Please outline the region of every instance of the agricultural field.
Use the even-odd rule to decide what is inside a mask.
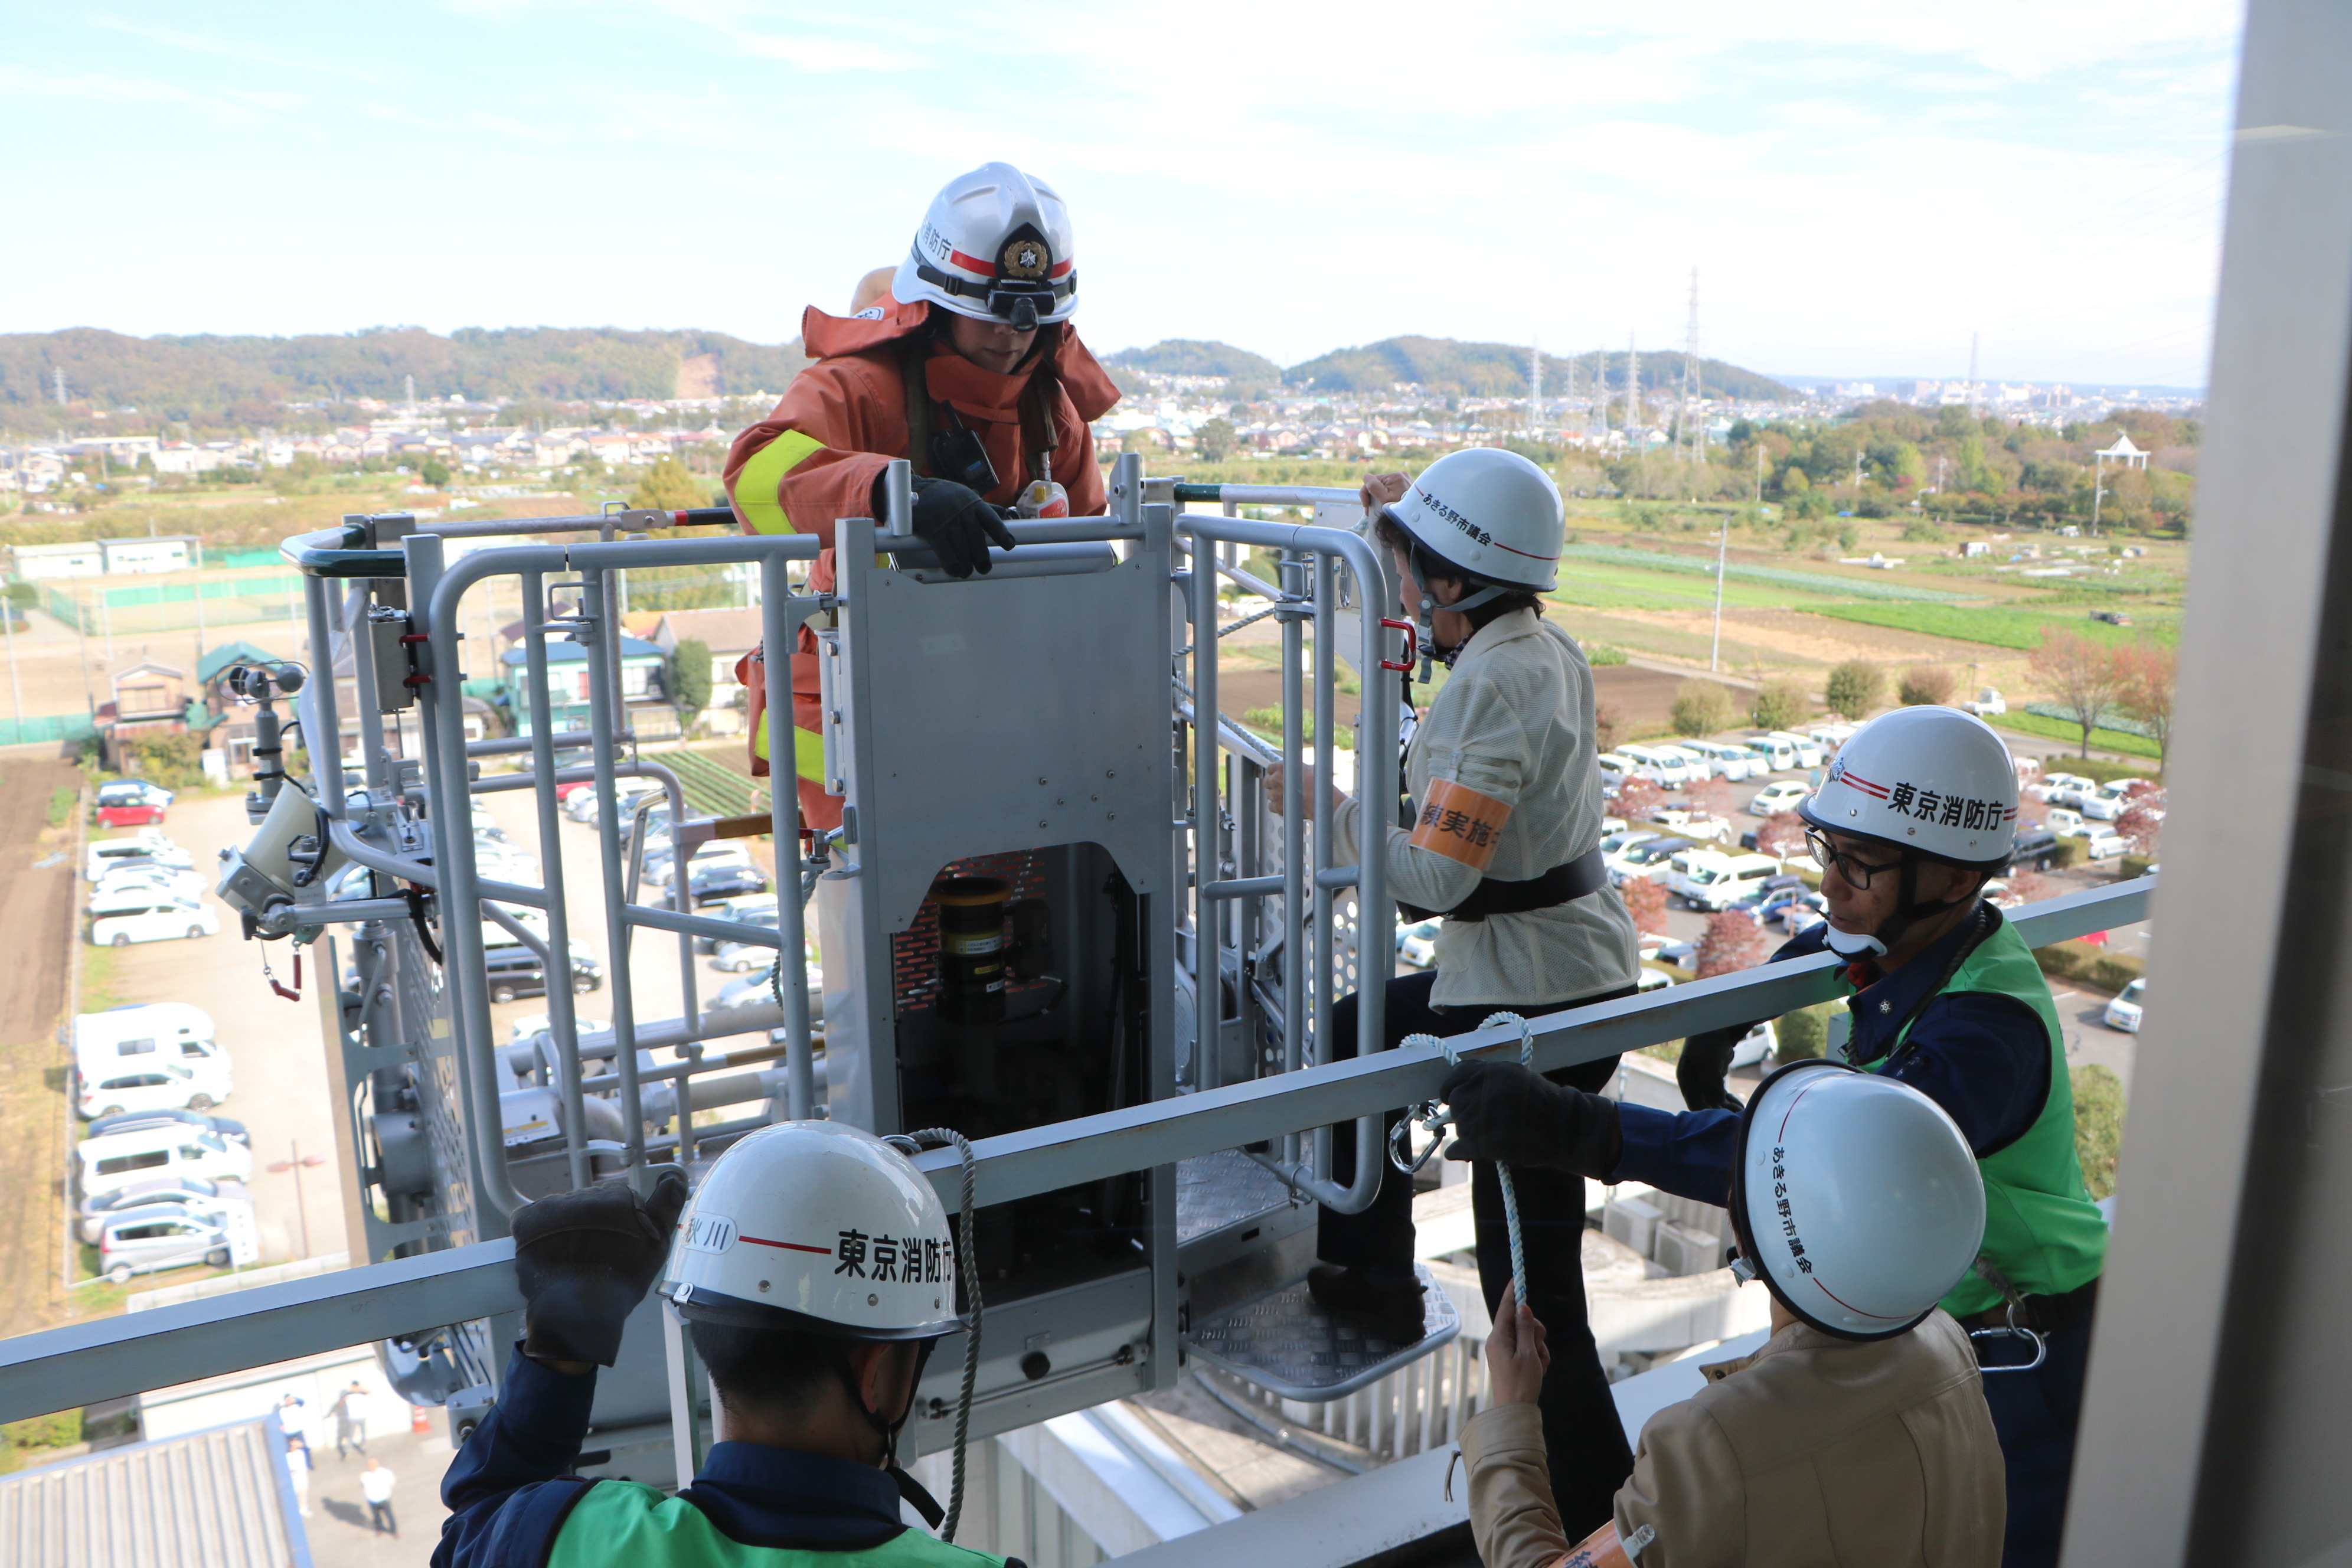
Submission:
[[[2032,605],[1818,605],[1812,613],[1843,620],[2022,650],[2037,647],[2045,630],[2054,628],[2078,632],[2100,641],[2117,644],[2147,639],[2174,645],[2178,641],[2179,614],[2177,608],[2129,606],[2132,626],[2121,628],[2091,618],[2090,606],[2074,604],[2037,607]]]

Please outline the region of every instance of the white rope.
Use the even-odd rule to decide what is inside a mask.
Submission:
[[[1505,1211],[1515,1300],[1519,1306],[1528,1305],[1528,1287],[1523,1240],[1514,1183],[1508,1166],[1496,1161],[1495,1166]],[[1489,1015],[1479,1026],[1483,1029],[1516,1025],[1520,1032],[1521,1063],[1531,1068],[1534,1056],[1531,1030],[1526,1019],[1511,1012],[1498,1012]],[[1458,1065],[1461,1057],[1452,1041],[1423,1033],[1404,1037],[1400,1046],[1429,1045],[1440,1048],[1450,1065]]]

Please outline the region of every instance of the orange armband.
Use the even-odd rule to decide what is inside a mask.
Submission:
[[[1483,873],[1494,858],[1513,807],[1448,779],[1432,781],[1408,844],[1449,858]]]
[[[1631,1568],[1640,1552],[1656,1538],[1654,1528],[1645,1524],[1635,1530],[1632,1536],[1622,1540],[1613,1522],[1604,1525],[1570,1551],[1553,1568]]]

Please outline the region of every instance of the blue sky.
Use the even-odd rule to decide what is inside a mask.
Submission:
[[[2217,256],[2240,11],[2216,0],[1862,0],[1486,3],[1342,7],[1268,4],[820,6],[742,0],[383,0],[366,6],[12,3],[0,10],[0,138],[8,158],[13,242],[0,250],[0,331],[92,324],[134,333],[340,331],[374,324],[699,326],[773,342],[794,335],[805,303],[840,310],[856,276],[901,255],[931,191],[960,170],[1003,157],[1051,179],[1074,207],[1087,339],[1105,350],[1175,336],[1223,338],[1286,362],[1397,333],[1542,342],[1548,350],[1681,346],[1691,268],[1700,268],[1703,353],[1781,374],[1963,375],[1974,331],[1987,378],[2201,384]]]

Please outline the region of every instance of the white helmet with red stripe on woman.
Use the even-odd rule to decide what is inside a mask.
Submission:
[[[891,295],[904,304],[925,300],[959,314],[982,321],[1003,321],[1021,331],[1069,319],[1077,302],[1072,232],[1066,207],[1054,188],[1006,163],[990,163],[951,181],[934,197],[906,259],[900,263],[891,285]]]

